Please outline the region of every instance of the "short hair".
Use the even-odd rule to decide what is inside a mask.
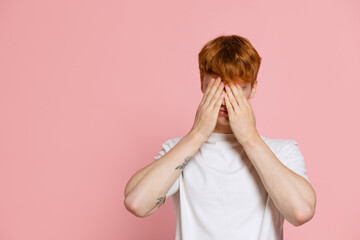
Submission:
[[[203,84],[203,78],[205,74],[214,74],[221,77],[221,78],[225,83],[236,82],[236,77],[240,77],[245,83],[251,83],[251,89],[256,80],[261,63],[261,58],[255,48],[253,47],[248,39],[237,35],[222,35],[206,43],[201,50],[198,55],[201,83],[201,87]]]

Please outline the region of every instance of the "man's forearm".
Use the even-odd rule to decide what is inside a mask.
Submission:
[[[290,170],[281,162],[267,145],[259,136],[253,139],[248,141],[242,145],[248,157],[252,163],[261,179],[264,186],[274,203],[279,210],[289,222],[296,226],[298,226],[310,220],[314,213],[316,201],[316,195],[310,183],[306,179]]]
[[[145,175],[152,167],[154,167],[153,161],[152,163],[151,163],[147,166],[139,170],[134,174],[133,175],[128,182],[125,188],[124,194],[126,199],[128,195]]]
[[[127,194],[125,200],[125,204],[130,211],[139,216],[144,216],[163,201],[166,194],[192,157],[200,148],[204,141],[198,137],[195,133],[190,133],[185,136],[172,148],[163,156],[151,164],[148,171],[138,181]],[[132,180],[134,179],[130,179],[128,185]],[[137,179],[139,177],[134,175]]]

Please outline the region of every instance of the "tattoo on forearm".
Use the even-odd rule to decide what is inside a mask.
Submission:
[[[186,157],[186,158],[183,164],[180,165],[175,168],[176,171],[178,169],[183,170],[188,163],[192,158],[193,157],[188,157],[190,156]]]
[[[179,169],[183,170],[188,163],[192,158],[193,157],[188,156],[187,158],[186,156],[184,163],[176,167],[175,170]],[[155,206],[159,205],[166,197],[166,194],[165,196],[157,198],[157,203],[156,201]]]
[[[156,199],[158,200],[155,204],[155,206],[159,205],[163,200],[165,197],[166,196],[158,198]]]

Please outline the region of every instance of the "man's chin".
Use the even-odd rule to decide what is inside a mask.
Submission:
[[[218,124],[223,125],[229,125],[229,120],[228,116],[222,115],[224,116],[219,116],[217,122]]]
[[[228,119],[229,118],[228,114],[220,114],[219,113],[218,118]]]

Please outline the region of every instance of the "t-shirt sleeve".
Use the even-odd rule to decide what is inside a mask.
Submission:
[[[282,149],[280,153],[281,160],[284,165],[291,170],[304,178],[310,183],[311,183],[307,175],[307,170],[305,164],[304,158],[296,141],[295,140],[287,139],[285,145]]]
[[[175,144],[171,143],[171,141],[169,140],[162,144],[162,148],[161,149],[158,153],[154,158],[155,162],[157,160],[166,154]],[[168,200],[167,199],[177,192],[179,189],[179,183],[181,175],[180,173],[179,175],[175,181],[166,194],[165,200],[164,203]]]

